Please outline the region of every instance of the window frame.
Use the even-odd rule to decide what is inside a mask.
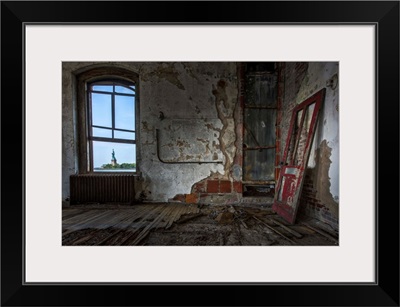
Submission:
[[[74,117],[76,122],[75,129],[75,136],[78,141],[76,166],[80,174],[88,173],[95,174],[104,174],[104,172],[94,170],[93,159],[93,140],[102,141],[113,143],[126,143],[135,145],[136,157],[136,170],[126,170],[115,172],[119,174],[124,173],[139,173],[140,155],[139,144],[138,140],[140,136],[139,133],[139,106],[140,102],[139,97],[139,78],[137,74],[126,69],[115,67],[99,67],[87,70],[76,75],[77,92],[76,109],[77,111]],[[130,84],[135,86],[134,94],[135,100],[135,124],[134,129],[135,137],[133,141],[124,139],[95,137],[92,136],[92,123],[90,95],[90,86],[95,83],[104,81],[118,83],[122,85]],[[107,174],[114,173],[111,171],[107,171]]]

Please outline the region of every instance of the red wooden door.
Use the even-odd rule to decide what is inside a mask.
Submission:
[[[283,159],[281,163],[281,168],[276,188],[276,192],[274,198],[273,210],[290,223],[294,224],[299,203],[299,199],[302,188],[305,168],[306,168],[318,118],[319,111],[325,97],[325,88],[318,92],[294,108],[292,115],[289,129],[284,151]]]

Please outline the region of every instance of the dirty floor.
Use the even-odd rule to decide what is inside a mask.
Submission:
[[[192,205],[176,203],[165,203],[161,204],[137,204],[132,206],[118,205],[76,205],[62,208],[62,244],[66,246],[75,245],[110,246],[114,245],[169,246],[267,246],[274,245],[279,246],[286,245],[315,246],[338,245],[338,233],[327,225],[316,220],[300,219],[294,225],[290,225],[283,219],[272,211],[270,206],[255,205],[237,206],[228,205],[224,206],[214,205]]]

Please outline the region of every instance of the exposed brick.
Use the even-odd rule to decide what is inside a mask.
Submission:
[[[243,189],[242,184],[241,182],[233,182],[233,191],[239,193],[243,193]]]
[[[195,183],[192,188],[192,193],[202,193],[206,192],[205,182],[203,181],[201,182]]]
[[[231,183],[230,181],[220,181],[219,186],[219,192],[222,193],[230,193],[232,192]]]
[[[190,194],[186,194],[186,198],[185,199],[186,203],[194,204],[198,202],[199,198],[199,195],[197,193],[194,193]]]
[[[175,195],[173,199],[174,201],[185,202],[185,195],[181,194],[176,194],[178,195]]]
[[[209,180],[207,183],[207,193],[218,193],[219,191],[219,180]]]

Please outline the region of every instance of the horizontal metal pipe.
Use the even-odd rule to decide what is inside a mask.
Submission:
[[[256,105],[245,105],[244,108],[247,109],[277,109],[277,107],[275,106],[264,106],[258,105],[260,106]]]
[[[270,149],[274,149],[277,147],[275,146],[260,146],[256,147],[244,147],[243,150],[255,150]]]

